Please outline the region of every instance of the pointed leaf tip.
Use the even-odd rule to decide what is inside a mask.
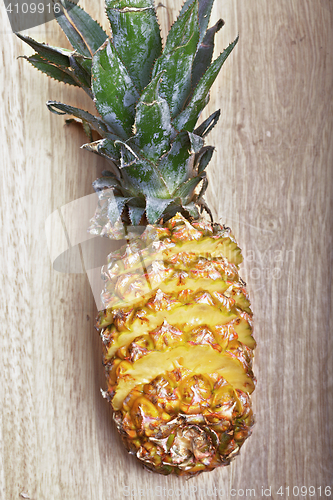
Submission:
[[[171,28],[168,35],[164,50],[160,58],[156,60],[153,71],[153,77],[163,70],[167,70],[161,83],[160,93],[167,101],[169,105],[172,117],[177,116],[180,112],[188,98],[191,90],[191,81],[192,65],[198,45],[199,37],[198,12],[198,0],[194,0],[184,14],[179,16]]]
[[[175,119],[173,123],[177,130],[184,130],[192,131],[196,123],[201,112],[209,101],[209,91],[219,73],[223,64],[237,43],[239,36],[231,43],[209,67],[199,82],[193,93],[191,100],[187,106]]]
[[[64,32],[74,49],[79,53],[87,57],[91,57],[105,41],[108,37],[100,25],[83,9],[74,3],[67,0],[61,0],[60,7],[60,12],[55,13],[56,20]]]
[[[195,89],[199,81],[206,71],[211,64],[214,48],[214,41],[216,33],[221,29],[224,24],[224,22],[221,18],[214,26],[207,31],[198,50],[193,63],[192,78],[192,89]]]
[[[48,108],[52,113],[60,115],[64,115],[66,114],[74,116],[90,124],[90,126],[102,136],[112,136],[112,134],[103,121],[98,117],[93,115],[88,112],[81,109],[70,106],[66,104],[55,101],[48,101],[46,104]]]
[[[214,127],[217,123],[220,117],[221,112],[222,111],[218,110],[211,115],[201,124],[194,130],[194,133],[204,138]]]
[[[50,63],[37,54],[28,57],[24,56],[24,60],[25,59],[32,64],[35,68],[44,73],[51,78],[52,78],[63,83],[75,86],[80,86],[76,80],[66,71],[62,68],[54,65]]]
[[[200,31],[200,35],[199,42],[201,43],[204,37],[210,20],[211,12],[214,2],[214,0],[198,0],[198,16]],[[180,16],[184,14],[191,4],[192,4],[194,0],[186,0],[180,12]]]
[[[196,156],[195,167],[198,173],[199,174],[203,172],[205,170],[209,163],[213,155],[215,148],[212,146],[206,146],[201,149],[201,150]]]
[[[107,214],[110,222],[113,226],[118,220],[120,220],[122,214],[126,203],[129,199],[129,198],[122,197],[113,195],[113,193],[110,193],[110,196],[108,200],[108,207]]]
[[[73,54],[73,51],[66,49],[51,46],[44,43],[38,42],[30,37],[18,32],[17,31],[16,36],[26,43],[31,47],[42,57],[48,62],[56,65],[65,68],[70,66],[69,56]]]
[[[146,213],[147,219],[150,224],[158,223],[162,217],[164,212],[170,204],[174,202],[174,199],[165,199],[157,198],[150,196],[146,196]]]
[[[145,208],[141,207],[133,206],[129,204],[128,206],[129,214],[131,221],[133,226],[139,225],[143,216],[145,212]]]

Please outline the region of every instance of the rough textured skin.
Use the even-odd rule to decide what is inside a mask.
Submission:
[[[104,270],[105,288],[103,295],[105,310],[99,314],[98,325],[104,345],[104,361],[107,379],[107,390],[105,394],[113,406],[115,422],[127,449],[145,464],[147,468],[163,474],[193,475],[229,463],[249,435],[253,420],[249,394],[254,390],[255,380],[252,371],[253,350],[256,344],[252,336],[251,311],[244,284],[238,274],[238,266],[242,259],[240,251],[229,230],[218,225],[213,226],[203,220],[191,223],[178,214],[162,226],[148,226],[141,236],[124,249],[111,256]]]

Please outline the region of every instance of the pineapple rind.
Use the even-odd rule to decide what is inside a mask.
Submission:
[[[163,474],[192,475],[229,463],[250,433],[254,421],[249,397],[256,385],[252,369],[254,342],[252,334],[252,314],[245,286],[238,274],[238,266],[242,259],[240,249],[228,230],[201,220],[191,223],[178,214],[163,225],[147,227],[141,236],[131,241],[130,245],[109,256],[109,261],[104,271],[105,289],[102,295],[106,309],[100,312],[98,324],[104,347],[104,362],[107,378],[107,390],[105,394],[112,406],[117,427],[128,450],[152,470]]]
[[[201,375],[194,375],[188,370],[179,368],[158,377],[151,382],[133,390],[126,399],[122,410],[115,412],[114,418],[123,441],[130,453],[134,454],[151,470],[164,474],[193,475],[210,470],[222,465],[228,465],[233,457],[237,455],[241,446],[250,433],[254,421],[249,396],[245,392],[235,389],[216,373]]]
[[[122,250],[109,257],[109,264],[106,272],[111,276],[114,267],[116,276],[124,273],[128,273],[128,266],[132,271],[141,270],[143,265],[147,270],[153,263],[160,262],[167,264],[171,264],[176,270],[181,267],[176,265],[175,256],[181,259],[182,253],[187,259],[192,257],[193,267],[193,271],[197,263],[200,270],[200,259],[204,258],[209,259],[209,265],[212,271],[215,267],[218,272],[221,272],[221,266],[225,265],[225,271],[233,275],[237,275],[237,269],[233,266],[238,266],[242,261],[241,250],[237,245],[229,236],[225,237],[207,237],[200,235],[197,240],[180,242],[179,239],[183,237],[183,233],[176,234],[171,238],[161,238],[152,242],[149,246],[145,246],[145,243],[149,243],[142,235],[140,243],[143,247],[142,250],[134,248],[134,253],[129,246],[127,249],[127,256]],[[220,260],[215,263],[211,258],[220,257]],[[186,237],[190,236],[185,232]]]
[[[224,337],[233,338],[237,339],[243,344],[251,349],[255,348],[255,342],[252,336],[252,330],[250,324],[245,319],[237,317],[237,319],[233,320],[224,316],[216,314],[213,320],[209,314],[213,313],[213,308],[202,308],[200,315],[196,316],[198,310],[191,308],[187,315],[195,314],[195,318],[190,325],[177,321],[173,321],[169,315],[160,314],[155,322],[153,315],[144,317],[149,326],[145,328],[140,328],[140,323],[131,324],[131,316],[128,322],[130,326],[124,331],[112,325],[105,329],[101,330],[105,345],[105,362],[109,361],[119,349],[129,346],[137,337],[148,335],[160,325],[164,323],[168,324],[170,327],[177,328],[185,334],[183,338],[190,342],[191,332],[205,323],[212,335],[216,340],[216,344],[223,348],[224,344]],[[182,315],[187,310],[183,308],[181,311],[175,311]]]

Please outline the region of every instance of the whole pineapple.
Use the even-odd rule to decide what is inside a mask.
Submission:
[[[55,16],[73,47],[73,51],[49,46],[22,35],[17,35],[34,48],[37,53],[26,59],[38,69],[60,81],[82,87],[93,99],[100,116],[54,101],[46,103],[52,112],[72,115],[81,123],[91,139],[97,132],[99,139],[82,146],[110,160],[110,168],[93,185],[100,198],[90,231],[110,238],[127,238],[127,245],[110,255],[103,272],[105,286],[102,297],[105,309],[100,312],[97,325],[103,341],[107,388],[104,394],[112,404],[115,422],[127,449],[141,460],[148,469],[165,474],[192,475],[229,463],[249,435],[253,420],[250,397],[255,385],[252,369],[254,342],[249,299],[237,269],[242,260],[241,252],[228,228],[209,222],[203,216],[203,211],[210,213],[203,199],[207,184],[205,171],[215,148],[204,145],[204,138],[219,119],[219,110],[195,128],[199,116],[209,99],[209,91],[224,62],[236,44],[237,39],[212,63],[214,36],[223,24],[222,19],[208,29],[213,0],[186,0],[177,20],[171,28],[163,50],[153,0],[106,0],[106,11],[111,24],[112,38],[81,8],[65,0],[61,0],[61,11]]]

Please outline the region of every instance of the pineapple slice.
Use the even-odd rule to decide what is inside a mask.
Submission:
[[[206,324],[212,326],[223,325],[237,318],[237,314],[231,311],[226,310],[224,311],[220,310],[215,307],[204,304],[192,304],[190,305],[182,305],[170,310],[154,312],[147,312],[144,310],[140,310],[137,317],[131,324],[129,331],[121,332],[117,338],[113,337],[113,342],[106,354],[106,360],[110,360],[118,349],[131,343],[136,337],[144,335],[152,331],[165,322],[170,325],[175,325],[185,332],[189,332],[194,328]]]
[[[254,388],[253,378],[246,372],[240,362],[226,353],[220,353],[206,345],[199,345],[197,346],[182,346],[171,349],[165,352],[153,351],[131,364],[126,362],[126,368],[121,370],[116,381],[116,387],[114,395],[112,399],[112,404],[115,410],[121,409],[123,401],[134,387],[149,383],[159,375],[171,371],[180,366],[190,370],[193,375],[216,373],[223,377],[234,389],[240,390],[249,394],[253,392]]]

